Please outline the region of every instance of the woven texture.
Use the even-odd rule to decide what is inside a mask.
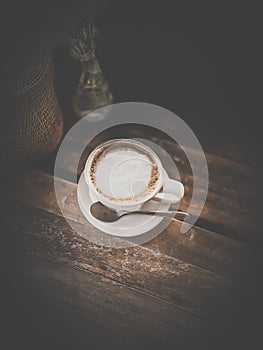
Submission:
[[[42,48],[32,53],[25,63],[19,66],[19,71],[15,66],[15,76],[10,78],[5,88],[5,94],[1,108],[0,129],[0,162],[15,163],[19,162],[26,163],[38,159],[52,152],[59,142],[62,135],[63,123],[60,109],[55,94],[53,82],[53,64],[51,54],[47,48]]]

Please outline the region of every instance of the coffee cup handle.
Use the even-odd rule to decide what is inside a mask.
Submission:
[[[171,179],[165,179],[163,187],[163,192],[160,192],[155,195],[154,199],[156,199],[165,203],[177,203],[180,201],[184,194],[184,187],[182,183],[178,181]]]

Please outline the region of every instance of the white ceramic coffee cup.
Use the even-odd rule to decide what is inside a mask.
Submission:
[[[173,179],[166,178],[164,175],[164,169],[158,156],[148,147],[142,143],[132,139],[113,139],[98,146],[91,152],[86,162],[84,170],[84,177],[90,193],[91,198],[96,199],[108,207],[115,209],[135,210],[141,207],[147,201],[154,198],[164,202],[173,203],[178,203],[184,194],[184,187],[182,183]],[[139,147],[153,159],[156,166],[157,166],[159,174],[158,180],[154,189],[145,196],[127,201],[122,201],[118,199],[110,198],[99,192],[91,177],[91,169],[94,159],[105,149],[111,146],[121,147],[122,144],[129,145],[132,147]],[[105,174],[106,178],[109,174]],[[109,177],[109,181],[111,181],[110,176]]]

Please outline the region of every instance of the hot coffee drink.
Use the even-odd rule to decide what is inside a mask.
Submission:
[[[151,151],[145,146],[136,141],[122,140],[116,140],[112,143],[106,143],[96,150],[89,163],[88,170],[88,175],[97,192],[103,196],[115,202],[126,203],[140,200],[148,197],[151,193],[155,192],[160,184],[160,170],[155,158]]]

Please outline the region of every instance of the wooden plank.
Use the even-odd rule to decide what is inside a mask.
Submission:
[[[15,254],[11,243],[6,273],[2,277],[2,282],[7,282],[9,287],[5,296],[5,306],[1,310],[1,315],[5,317],[5,322],[2,326],[2,342],[6,338],[7,348],[11,349],[23,346],[32,349],[38,344],[37,349],[52,348],[78,348],[82,346],[99,349],[108,347],[127,348],[161,348],[169,344],[179,344],[187,340],[186,336],[199,327],[196,317],[172,305],[147,294],[142,293],[116,282],[85,270],[76,269],[61,262],[54,262],[35,256],[30,255],[26,256],[20,251],[15,250]]]
[[[236,289],[237,285],[229,280],[221,277],[216,274],[176,259],[140,246],[124,249],[108,248],[94,244],[76,234],[68,225],[64,218],[58,216],[13,200],[6,198],[1,225],[3,229],[2,239],[6,247],[11,245],[14,251],[21,251],[27,254],[39,256],[54,261],[60,261],[84,270],[92,272],[166,301],[191,314],[208,315],[219,304],[228,298]],[[86,225],[78,224],[78,232],[87,233]]]
[[[27,345],[39,340],[44,348],[60,345],[71,348],[79,344],[99,347],[104,341],[114,346],[125,344],[125,348],[142,348],[161,349],[177,345],[186,348],[211,346],[215,339],[221,339],[219,348],[232,342],[233,346],[246,340],[251,344],[251,339],[258,339],[260,323],[254,321],[255,310],[260,310],[260,283],[257,272],[260,264],[252,262],[238,285],[233,285],[215,275],[142,247],[122,250],[111,249],[95,246],[78,236],[69,228],[64,219],[54,215],[7,198],[2,197],[5,204],[2,212],[1,229],[1,257],[5,263],[1,265],[3,286],[5,305],[1,312],[5,316],[5,326],[3,330],[9,345],[17,341],[11,334],[16,333],[20,346],[24,341]],[[222,331],[226,337],[221,337]]]
[[[3,284],[1,292],[7,287],[4,296],[5,303],[0,312],[5,321],[2,327],[2,344],[6,344],[8,349],[14,349],[25,346],[29,349],[39,349],[56,348],[71,349],[75,348],[114,349],[161,349],[179,347],[183,349],[205,349],[218,339],[216,349],[220,349],[233,342],[233,348],[247,338],[251,345],[251,338],[256,343],[255,336],[247,326],[252,324],[255,329],[259,329],[255,322],[246,316],[244,304],[240,304],[243,318],[233,312],[233,300],[225,300],[221,313],[219,306],[208,319],[203,319],[179,309],[176,306],[93,273],[74,268],[61,262],[55,262],[32,255],[26,255],[20,250],[14,249],[12,242],[10,246],[5,246],[5,273],[1,277]],[[223,331],[224,337],[220,337]]]
[[[241,274],[248,261],[253,257],[253,250],[248,246],[242,243],[207,230],[202,229],[198,227],[194,227],[186,234],[182,235],[180,232],[180,222],[174,222],[160,235],[152,241],[148,242],[145,246],[149,248],[191,264],[201,267],[227,277],[237,278]],[[19,177],[10,175],[16,172],[12,172],[9,176],[9,181],[4,181],[5,185],[1,191],[16,199],[54,214],[58,215],[62,215],[58,206],[54,191],[53,182],[53,178],[46,174],[39,172],[24,169],[24,172],[20,171]],[[79,208],[76,197],[76,185],[61,179],[58,182],[62,199],[66,218],[78,223],[82,223],[87,228],[85,234],[89,233],[89,237],[93,242],[95,237],[99,237],[98,232],[83,216]]]
[[[180,224],[177,222],[172,222],[164,232],[151,241],[144,245],[149,248],[192,264],[209,270],[226,277],[230,277],[234,280],[239,279],[247,268],[254,260],[254,249],[249,246],[248,245],[208,230],[203,229],[196,226],[192,227],[186,234],[180,234]]]
[[[249,166],[244,165],[221,157],[206,153],[209,173],[209,190],[205,206],[198,222],[199,226],[245,241],[257,243],[262,240],[260,216],[259,214],[263,205],[263,200],[259,189],[262,184],[262,178],[260,172]],[[151,140],[163,148],[172,158],[180,173],[182,181],[185,187],[185,195],[180,206],[182,210],[187,210],[191,201],[193,180],[192,173],[189,163],[182,149],[157,131],[150,131],[146,128],[128,128],[124,126],[116,129],[111,129],[98,137],[85,149],[80,160],[78,170],[79,175],[83,170],[85,160],[90,151],[98,144],[106,139],[110,139],[122,136],[128,137],[147,138],[147,129]],[[65,174],[69,179],[75,171],[72,167],[73,162],[72,159],[78,159],[80,155],[72,153],[67,155],[63,161],[63,170]],[[202,191],[202,173],[196,182],[198,190]],[[198,152],[194,150],[190,150],[193,155],[198,159]],[[71,139],[73,145],[79,145],[79,141]],[[194,206],[194,209],[199,207],[198,199]],[[173,174],[173,170],[168,167],[167,171]]]

